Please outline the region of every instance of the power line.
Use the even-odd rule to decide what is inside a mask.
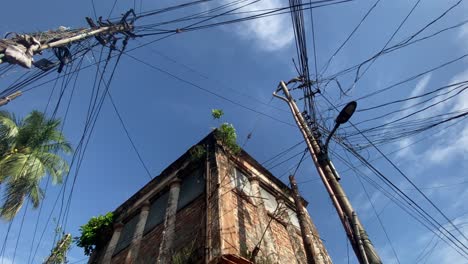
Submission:
[[[304,140],[302,140],[282,151],[270,158],[262,162],[261,163],[262,166],[268,166],[267,164],[280,157],[292,150],[303,143],[304,143]]]
[[[396,259],[399,264],[400,262],[400,260],[391,240],[386,229],[384,224],[383,224],[382,220],[377,212],[377,211],[373,202],[368,192],[363,183],[361,178],[356,175],[362,188],[363,188],[365,194],[369,202],[370,203],[374,213],[377,218],[380,225],[386,237],[389,244]]]
[[[382,53],[395,36],[400,30],[405,23],[414,11],[419,4],[421,0],[417,0],[409,12],[393,33],[389,39],[387,41],[384,46],[379,53]],[[344,92],[347,92],[355,86],[356,84],[363,76],[369,69],[374,63],[376,61],[378,57],[376,57],[370,61],[370,63],[361,75],[359,77],[359,72],[360,68],[358,68],[356,75],[356,77],[352,86],[347,90]]]
[[[77,178],[79,170],[81,167],[82,162],[93,131],[98,118],[99,113],[100,113],[106,96],[110,88],[110,84],[116,71],[118,65],[120,61],[122,55],[127,45],[127,40],[124,40],[122,49],[119,52],[108,80],[107,83],[105,81],[104,83],[106,87],[102,94],[95,117],[92,123],[89,134],[83,149],[83,153],[80,158],[77,165],[74,179],[73,180],[65,212],[64,221],[63,227],[66,228],[67,223],[71,205],[73,193]],[[108,58],[109,61],[111,56],[110,57],[111,52],[110,52]]]
[[[271,105],[271,100],[267,103],[247,93],[244,93],[235,88],[231,87],[230,84],[221,81],[217,79],[214,79],[205,74],[198,70],[183,63],[179,62],[173,58],[165,54],[154,49],[150,46],[146,46],[151,52],[177,65],[187,69],[188,71],[192,72],[198,76],[209,81],[212,81],[217,83],[237,94],[252,100],[267,107],[280,111],[285,112],[290,112],[282,108],[276,107]],[[136,40],[139,44],[144,44],[137,40]]]
[[[370,144],[378,151],[380,155],[384,157],[384,159],[388,161],[392,166],[395,169],[410,183],[413,188],[424,197],[424,199],[428,201],[450,224],[464,239],[468,241],[468,239],[453,223],[431,199],[420,189],[419,188],[391,159],[384,153],[380,150],[380,148],[374,145],[373,142],[368,139],[365,135],[366,134],[361,133],[360,130],[351,123],[350,123],[369,143]]]
[[[378,0],[374,2],[374,3],[366,13],[364,16],[348,36],[345,40],[337,49],[328,60],[324,67],[322,68],[321,73],[322,74],[324,74],[327,70],[332,61],[335,57],[347,43],[359,28],[370,14],[378,4],[381,0]]]
[[[443,239],[443,240],[462,256],[468,260],[466,249],[465,251],[466,246],[455,236],[436,220],[426,211],[398,187],[387,177],[353,149],[348,146],[343,144],[345,148],[374,173],[404,201],[408,205],[406,205],[402,202],[396,202],[399,200],[396,200],[374,181],[367,177],[363,178],[370,180],[369,183],[375,184],[374,186],[379,189],[390,199],[397,205],[412,217],[419,222],[424,226],[431,232],[436,233],[428,225],[424,223],[408,210],[412,210],[431,226],[437,229],[443,229],[446,233],[441,234],[453,244],[451,244],[447,241]],[[456,240],[460,244],[455,243]],[[463,253],[458,250],[459,248]],[[360,174],[364,176],[366,174]],[[407,206],[410,208],[406,209]]]
[[[464,254],[467,254],[465,249],[468,249],[468,247],[442,225],[428,213],[418,204],[412,199],[393,183],[384,175],[376,168],[365,159],[356,151],[347,144],[340,142],[348,151],[354,155],[385,182],[387,184],[393,189],[396,190],[398,195],[406,199],[408,203],[412,206],[414,205],[417,208],[429,218],[433,221],[432,226],[435,223],[446,232],[451,237],[446,237],[455,244],[455,245],[462,250]],[[362,133],[360,133],[380,154],[383,157],[415,188],[432,206],[436,208],[438,212],[446,218],[445,214],[413,183],[389,158]],[[324,96],[323,98],[337,111],[339,110]],[[351,122],[349,123],[359,132],[361,131]],[[452,238],[460,244],[460,245],[453,242],[453,241]],[[460,231],[461,230],[455,229],[460,233],[465,237]],[[425,217],[425,219],[430,220]]]
[[[298,164],[297,165],[296,169],[295,170],[292,175],[296,175],[296,174],[298,170],[301,165],[304,158],[308,152],[308,151],[307,147],[304,151],[304,152]]]
[[[180,77],[169,72],[156,66],[155,66],[135,57],[125,52],[124,54],[133,59],[153,69],[163,73],[170,76],[175,79],[187,84],[198,89],[224,100],[240,107],[255,113],[262,115],[279,122],[285,124],[289,126],[294,126],[294,125],[288,122],[279,119],[275,117],[265,113],[259,111],[250,107],[237,102],[224,96],[210,90]]]
[[[113,12],[118,0],[115,0],[109,13],[108,18],[109,19]],[[133,10],[136,10],[134,6]]]
[[[128,130],[118,110],[112,97],[110,92],[108,92],[108,97],[122,126],[129,141],[131,143],[132,147],[137,155],[140,162],[142,166],[145,170],[147,174],[150,179],[153,179],[150,172],[148,168],[143,160],[141,155],[136,147],[136,146],[133,140],[130,135]]]
[[[28,201],[25,206],[23,215],[21,221],[20,228],[17,236],[17,240],[15,246],[13,254],[12,263],[15,263],[16,253],[18,248],[19,242],[22,232],[25,218],[28,207],[30,203],[30,201]],[[2,261],[3,263],[3,259],[2,257]]]
[[[301,150],[300,152],[296,153],[290,157],[289,157],[286,159],[282,161],[275,164],[273,164],[268,168],[266,169],[271,170],[277,167],[282,164],[287,163],[285,162],[289,161],[294,158],[305,152]]]

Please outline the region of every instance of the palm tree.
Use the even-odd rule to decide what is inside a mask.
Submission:
[[[52,179],[52,184],[61,183],[63,175],[68,172],[69,168],[68,164],[64,159],[57,155],[58,152],[71,153],[73,149],[59,129],[60,124],[60,120],[46,118],[44,114],[38,111],[31,112],[27,117],[22,120],[17,120],[15,116],[5,111],[0,111],[0,185],[7,185],[4,190],[2,202],[3,204],[0,209],[0,217],[10,221],[16,215],[21,208],[26,198],[29,198],[34,208],[37,208],[43,197],[43,192],[39,185],[42,179],[45,175],[49,175]]]

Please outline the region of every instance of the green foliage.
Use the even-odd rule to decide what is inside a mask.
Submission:
[[[233,125],[228,123],[224,123],[220,125],[220,126],[216,131],[216,138],[222,142],[222,144],[226,146],[232,153],[236,155],[240,152],[241,148],[238,146],[237,141],[237,136],[236,131]]]
[[[268,257],[260,256],[255,256],[255,259],[252,261],[256,264],[271,264],[275,263]],[[254,253],[246,249],[246,245],[244,244],[245,245],[241,245],[241,256],[247,259],[252,260],[253,256],[251,255]],[[243,250],[242,248],[243,246]]]
[[[197,145],[190,149],[190,154],[192,159],[195,160],[199,160],[206,156],[206,151],[204,147],[201,145]]]
[[[5,111],[0,111],[0,184],[5,184],[4,195],[0,212],[0,217],[9,220],[13,219],[22,206],[26,198],[29,198],[35,208],[38,207],[43,197],[43,190],[39,187],[41,179],[46,175],[52,177],[53,184],[62,182],[62,176],[68,172],[69,168],[68,163],[56,153],[61,152],[68,154],[72,152],[71,146],[60,131],[60,120],[47,118],[43,113],[36,111],[31,112],[27,117],[22,120],[17,120],[14,115]]]
[[[112,230],[114,216],[112,212],[110,212],[105,215],[103,215],[96,217],[92,217],[88,222],[88,223],[80,227],[81,237],[75,237],[75,242],[78,247],[82,247],[84,250],[84,254],[89,256],[97,248],[103,246],[106,237]]]
[[[223,110],[221,109],[212,109],[212,115],[213,119],[220,119],[224,114]]]
[[[70,248],[72,242],[72,238],[70,234],[65,234],[62,238],[57,244],[55,248],[51,251],[51,256],[46,263],[47,264],[61,264],[66,263],[66,255]]]
[[[266,257],[258,257],[256,258],[254,263],[257,264],[272,264],[274,263],[270,258]]]
[[[196,241],[192,241],[190,244],[183,248],[179,251],[177,253],[173,254],[171,263],[174,264],[186,264],[195,263],[196,259],[195,252],[195,247]]]

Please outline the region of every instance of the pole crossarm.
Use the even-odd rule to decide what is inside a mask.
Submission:
[[[3,106],[9,103],[9,102],[22,95],[22,92],[20,91],[16,91],[18,92],[15,92],[7,96],[0,98],[0,106]]]
[[[319,175],[330,197],[352,246],[355,253],[360,263],[365,264],[381,264],[382,262],[375,249],[368,237],[364,228],[345,193],[338,180],[339,176],[335,170],[333,165],[330,160],[323,161],[320,157],[323,152],[319,139],[311,131],[290,93],[286,83],[281,81],[279,87],[272,95],[286,102],[289,107],[299,129],[303,136],[311,156],[316,167]],[[284,95],[279,95],[280,91]]]
[[[86,18],[89,28],[70,29],[65,27],[59,27],[58,29],[28,34],[20,34],[12,33],[8,34],[6,39],[0,39],[0,63],[6,62],[12,64],[16,64],[29,69],[34,65],[34,55],[41,54],[43,51],[53,49],[64,49],[68,50],[69,46],[86,40],[92,38],[96,38],[101,45],[106,45],[110,42],[111,48],[116,39],[115,34],[120,34],[126,37],[137,37],[132,33],[134,29],[133,23],[135,19],[135,14],[133,10],[129,10],[120,21],[116,22],[98,20],[97,24],[90,18]],[[12,37],[8,38],[9,35]]]

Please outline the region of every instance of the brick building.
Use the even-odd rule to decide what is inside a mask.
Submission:
[[[95,250],[88,263],[163,263],[307,263],[295,204],[291,194],[291,190],[244,151],[234,156],[217,140],[214,132],[210,134],[175,161],[159,175],[142,188],[114,211],[116,219],[113,232],[107,239],[107,245],[101,250]],[[301,198],[308,226],[312,231],[314,259],[316,263],[331,263],[331,260],[305,208],[307,202]],[[251,262],[252,254],[256,255],[255,261]]]

